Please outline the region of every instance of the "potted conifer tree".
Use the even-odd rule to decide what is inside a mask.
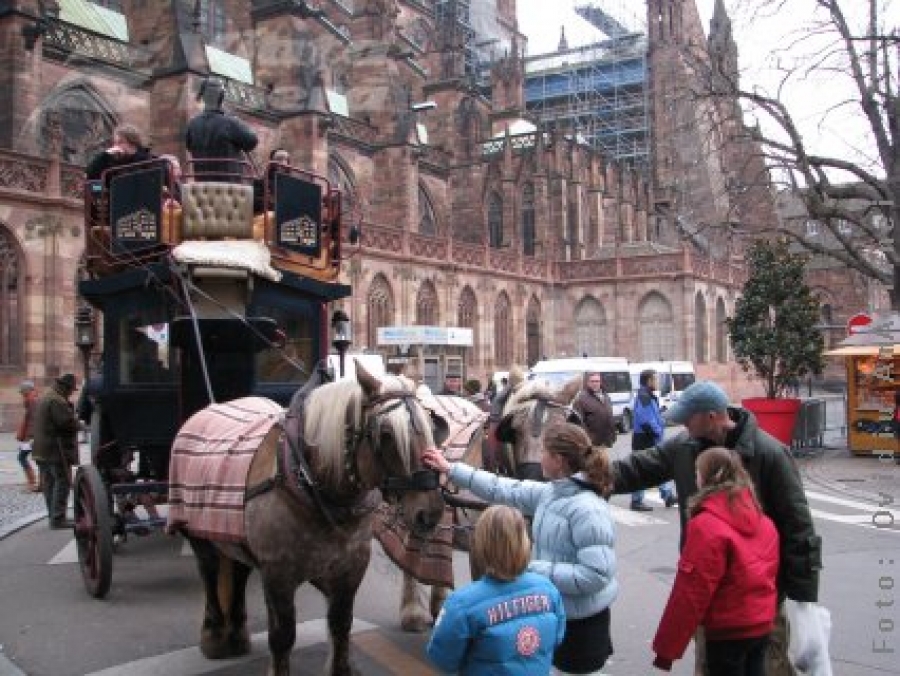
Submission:
[[[801,400],[787,397],[791,386],[810,373],[820,374],[824,366],[822,333],[816,328],[820,315],[820,302],[804,281],[805,256],[791,252],[785,240],[771,242],[759,240],[750,245],[746,255],[750,272],[741,296],[736,303],[734,316],[726,320],[733,351],[738,362],[745,372],[751,373],[761,380],[765,390],[766,398],[744,399],[742,405],[756,414],[761,427],[784,443],[790,444]]]

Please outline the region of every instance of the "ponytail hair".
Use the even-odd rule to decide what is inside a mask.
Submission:
[[[590,438],[583,428],[571,423],[554,423],[546,429],[543,436],[543,449],[563,457],[567,462],[572,474],[583,471],[588,481],[597,493],[604,497],[608,496],[613,486],[611,467],[608,451],[605,447],[592,445]]]
[[[693,516],[700,510],[701,503],[710,495],[721,492],[727,493],[730,506],[738,496],[748,488],[754,504],[757,510],[761,510],[751,479],[744,467],[741,459],[736,451],[722,447],[711,447],[699,454],[696,460],[696,469],[702,485],[698,493],[689,499],[688,504],[689,513]]]

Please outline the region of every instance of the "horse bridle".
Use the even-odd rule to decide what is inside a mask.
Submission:
[[[360,480],[357,465],[357,458],[359,447],[364,440],[368,441],[378,464],[385,476],[380,486],[382,493],[386,496],[398,497],[407,492],[426,492],[436,490],[439,486],[439,473],[430,469],[422,469],[411,472],[409,476],[393,476],[384,458],[380,444],[380,419],[402,406],[406,407],[414,433],[423,434],[412,406],[419,401],[413,393],[403,392],[390,392],[373,396],[364,406],[365,409],[372,409],[362,430],[348,430],[348,445],[346,451],[345,468],[351,482],[358,484]],[[386,406],[377,410],[373,409],[386,404]]]
[[[529,419],[529,434],[531,438],[539,438],[543,430],[544,416],[547,408],[560,410],[565,413],[565,421],[574,423],[583,427],[583,420],[581,414],[573,407],[572,403],[562,404],[543,396],[534,398],[535,403]],[[518,478],[522,479],[526,478],[541,477],[542,473],[539,462],[521,462],[516,464],[515,470]]]

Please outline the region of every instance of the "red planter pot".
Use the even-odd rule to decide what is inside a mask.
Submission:
[[[764,430],[786,445],[790,446],[793,438],[793,434],[797,416],[801,406],[801,400],[794,398],[777,399],[759,398],[748,398],[741,401],[743,407],[755,414],[760,428]]]

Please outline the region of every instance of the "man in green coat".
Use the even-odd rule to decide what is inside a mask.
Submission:
[[[742,408],[730,406],[725,392],[712,381],[698,381],[685,390],[667,416],[671,422],[685,425],[686,431],[649,449],[632,452],[628,458],[613,462],[614,494],[630,493],[674,480],[679,498],[682,546],[688,515],[688,499],[697,493],[695,461],[700,452],[712,446],[723,446],[737,451],[751,477],[763,510],[775,524],[780,536],[779,604],[786,598],[799,602],[816,602],[818,598],[819,571],[821,567],[821,538],[816,534],[808,504],[797,469],[787,448],[759,427],[753,414]],[[795,672],[787,657],[787,625],[781,604],[776,626],[771,636],[767,662],[767,676],[794,676]],[[704,660],[702,647],[697,644],[698,663]],[[699,663],[696,674],[702,674]]]
[[[76,388],[76,380],[74,374],[66,374],[56,379],[39,400],[34,412],[34,438],[32,455],[38,466],[51,529],[71,528],[71,523],[66,520],[66,508],[71,484],[70,467],[77,458],[76,436],[78,424],[70,398]]]

